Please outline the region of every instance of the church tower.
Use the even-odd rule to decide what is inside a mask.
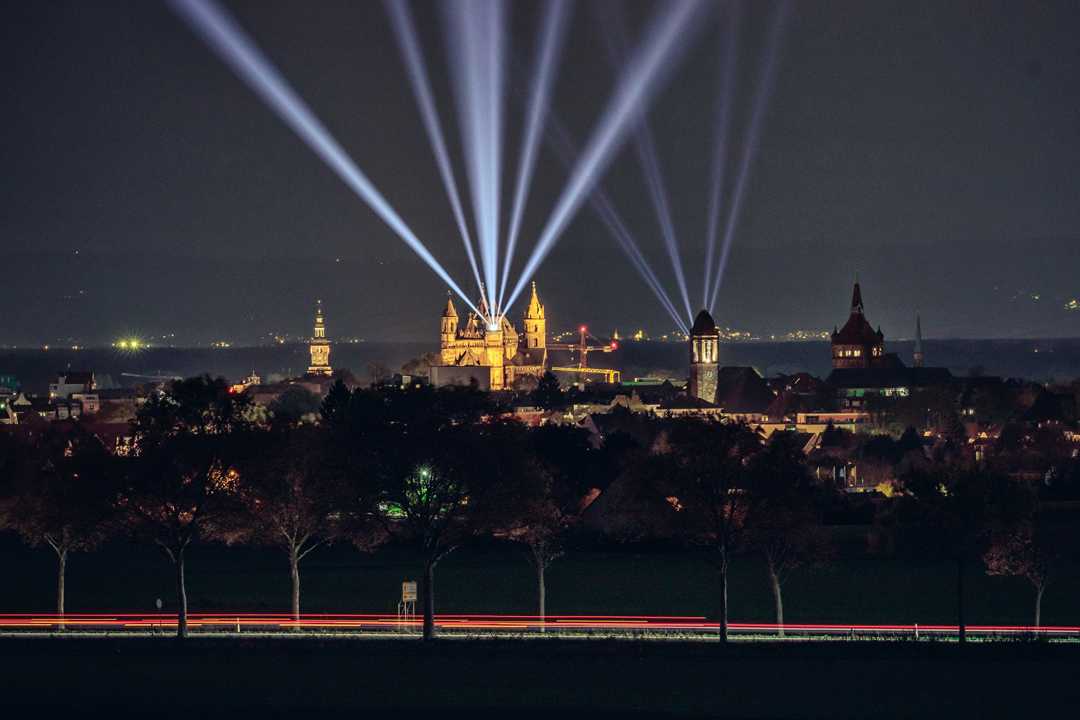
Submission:
[[[318,300],[313,335],[310,340],[309,345],[311,364],[308,369],[308,374],[330,376],[333,372],[329,363],[330,345],[326,335],[321,300]]]
[[[535,282],[533,280],[530,300],[524,315],[524,332],[527,349],[546,349],[546,322],[544,306],[539,301]]]
[[[833,332],[831,337],[832,353],[832,364],[834,369],[883,367],[885,362],[884,349],[884,336],[880,329],[874,330],[865,316],[864,307],[859,283],[855,282],[853,291],[849,318],[843,327]]]
[[[719,364],[718,352],[719,334],[714,321],[710,314],[704,308],[697,315],[690,333],[690,372],[688,386],[688,395],[712,403],[716,402]]]
[[[924,357],[920,315],[916,311],[916,318],[915,339],[913,357],[913,366],[918,368],[924,366]]]
[[[440,339],[440,345],[442,350],[448,349],[456,338],[459,320],[459,316],[448,292],[447,303],[441,318]]]

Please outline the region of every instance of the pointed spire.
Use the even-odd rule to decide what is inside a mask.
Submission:
[[[863,314],[864,309],[860,285],[857,279],[854,285],[851,308],[851,312],[854,313]]]
[[[531,294],[529,303],[525,315],[525,319],[544,319],[544,308],[539,300],[535,281],[532,281],[531,288]]]
[[[452,296],[450,290],[447,293],[447,303],[443,315],[444,318],[457,318],[458,316],[457,312],[452,300]]]

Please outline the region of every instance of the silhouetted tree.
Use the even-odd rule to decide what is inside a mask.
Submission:
[[[322,404],[320,398],[305,387],[300,385],[291,385],[279,396],[269,404],[268,409],[272,415],[274,424],[295,424],[310,419],[314,419],[320,411]]]
[[[991,526],[991,500],[1000,484],[1009,482],[1007,478],[976,472],[953,463],[939,463],[927,469],[914,469],[901,479],[901,494],[895,509],[897,522],[910,535],[915,534],[922,549],[930,555],[938,558],[944,552],[956,566],[957,623],[960,642],[966,641],[965,593],[964,588],[965,574],[970,562],[982,556]]]
[[[775,433],[764,449],[753,458],[750,469],[752,478],[750,505],[748,516],[748,544],[760,552],[765,561],[771,591],[774,599],[779,637],[784,637],[784,612],[782,587],[792,572],[803,567],[821,564],[829,558],[828,544],[820,526],[818,490],[812,482],[800,450],[783,433]]]
[[[436,437],[428,437],[422,440],[411,433],[394,447],[387,442],[382,449],[388,457],[380,462],[383,482],[380,507],[389,534],[417,547],[422,554],[424,566],[421,587],[421,603],[423,615],[423,639],[434,639],[435,570],[439,562],[478,532],[475,521],[477,504],[471,496],[482,474],[484,445],[475,441],[476,427],[446,428]]]
[[[31,546],[48,545],[57,556],[57,590],[56,613],[62,617],[65,612],[65,581],[68,556],[71,552],[95,549],[115,528],[112,522],[114,502],[116,497],[111,457],[98,438],[77,423],[53,424],[33,445],[26,445],[17,467],[8,501],[0,504],[0,526],[14,530]]]
[[[247,427],[244,418],[248,402],[246,396],[230,394],[224,379],[205,376],[173,382],[163,394],[151,398],[140,410],[134,423],[135,455],[130,462],[119,504],[132,531],[161,548],[175,568],[178,612],[178,638],[187,636],[187,600],[185,580],[185,553],[202,535],[213,533],[237,508],[238,474],[233,466],[235,451],[234,433]]]
[[[995,500],[995,526],[983,557],[988,575],[1023,577],[1031,584],[1035,592],[1034,627],[1041,627],[1043,596],[1057,569],[1062,557],[1063,539],[1055,536],[1042,508],[1036,490],[1029,486],[1010,482]]]
[[[550,410],[560,407],[564,404],[564,398],[560,388],[559,380],[552,372],[547,371],[540,377],[536,388],[532,393],[532,402],[538,407]]]
[[[488,472],[493,481],[481,498],[483,505],[478,511],[489,515],[482,523],[491,527],[496,535],[525,545],[536,576],[538,616],[542,630],[546,619],[546,573],[552,563],[565,554],[567,536],[578,525],[582,512],[600,492],[586,487],[584,481],[589,468],[588,456],[590,451],[586,434],[575,427],[551,426],[527,429],[517,423],[502,423],[488,427],[485,433],[490,449]]]
[[[751,499],[747,464],[751,456],[760,449],[760,438],[744,423],[720,423],[686,419],[673,422],[663,454],[669,463],[666,479],[662,480],[668,501],[675,510],[682,514],[681,532],[689,541],[711,547],[715,552],[720,584],[719,595],[719,623],[721,641],[728,640],[728,578],[731,555],[745,540],[747,515]]]
[[[327,445],[320,430],[310,425],[252,434],[248,451],[239,466],[238,496],[241,502],[242,513],[224,523],[227,540],[244,540],[281,548],[287,557],[291,582],[291,613],[294,620],[300,620],[300,563],[311,552],[334,539],[341,531],[339,499],[340,492],[331,466],[327,464]]]

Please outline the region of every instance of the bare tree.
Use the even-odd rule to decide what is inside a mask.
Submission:
[[[822,564],[830,557],[830,549],[821,528],[817,511],[819,491],[812,482],[801,451],[783,433],[775,433],[763,452],[754,457],[751,467],[753,477],[748,524],[748,544],[760,552],[764,558],[775,605],[778,636],[784,637],[784,610],[782,588],[789,576],[798,569]]]
[[[728,581],[731,556],[746,540],[747,516],[751,499],[747,465],[750,458],[760,447],[759,437],[745,424],[706,422],[695,420],[679,420],[672,424],[666,445],[667,472],[658,480],[671,506],[682,515],[681,532],[690,542],[707,546],[714,550],[719,578],[719,629],[721,641],[728,640]]]
[[[238,473],[233,463],[236,451],[235,436],[247,427],[244,419],[247,402],[244,395],[231,395],[224,380],[200,377],[173,382],[165,393],[148,401],[140,411],[134,424],[135,454],[130,460],[119,502],[128,527],[138,536],[160,547],[174,567],[176,577],[178,637],[186,637],[188,606],[185,577],[185,553],[203,535],[213,535],[224,522],[238,511]]]
[[[12,490],[7,502],[0,504],[0,526],[14,530],[31,546],[46,545],[53,550],[57,558],[56,611],[62,618],[65,612],[65,585],[67,561],[70,553],[95,549],[114,530],[113,507],[116,495],[111,458],[99,439],[77,423],[53,425],[32,444],[25,444],[19,457]]]
[[[295,622],[300,620],[301,599],[300,564],[311,552],[334,539],[341,530],[337,485],[326,461],[327,449],[320,430],[309,425],[271,430],[252,437],[253,442],[240,466],[238,493],[243,511],[222,527],[227,542],[246,541],[280,547],[287,557],[291,582],[291,613]]]

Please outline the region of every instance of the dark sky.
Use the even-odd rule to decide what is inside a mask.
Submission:
[[[6,2],[0,29],[2,102],[0,236],[5,272],[0,288],[0,344],[109,340],[123,334],[175,334],[181,342],[252,341],[269,332],[306,334],[315,297],[324,299],[331,334],[376,339],[434,339],[446,287],[162,3]],[[869,318],[891,337],[910,337],[916,307],[929,337],[1080,336],[1080,311],[1065,306],[1080,295],[1080,2],[814,1],[796,0],[717,313],[718,323],[765,334],[830,327],[845,320],[853,275],[862,280]],[[229,1],[228,6],[415,231],[464,285],[469,279],[461,244],[381,3]],[[711,138],[723,30],[715,12],[652,106],[650,116],[680,239],[693,302],[700,297]],[[580,211],[536,277],[556,329],[588,321],[596,330],[669,329],[671,322],[586,206]],[[602,109],[613,82],[594,12],[584,3],[576,5],[556,87],[555,109],[581,141]],[[674,298],[674,282],[632,146],[626,143],[603,181]],[[438,11],[424,2],[414,8],[461,187],[466,187]],[[733,115],[744,125],[772,3],[746,2]],[[518,257],[532,245],[567,176],[555,155],[545,151],[538,164]],[[532,57],[538,5],[514,2],[510,46],[523,63]],[[507,187],[513,176],[521,126],[519,106],[508,92]],[[654,6],[636,0],[625,6],[635,38]]]

